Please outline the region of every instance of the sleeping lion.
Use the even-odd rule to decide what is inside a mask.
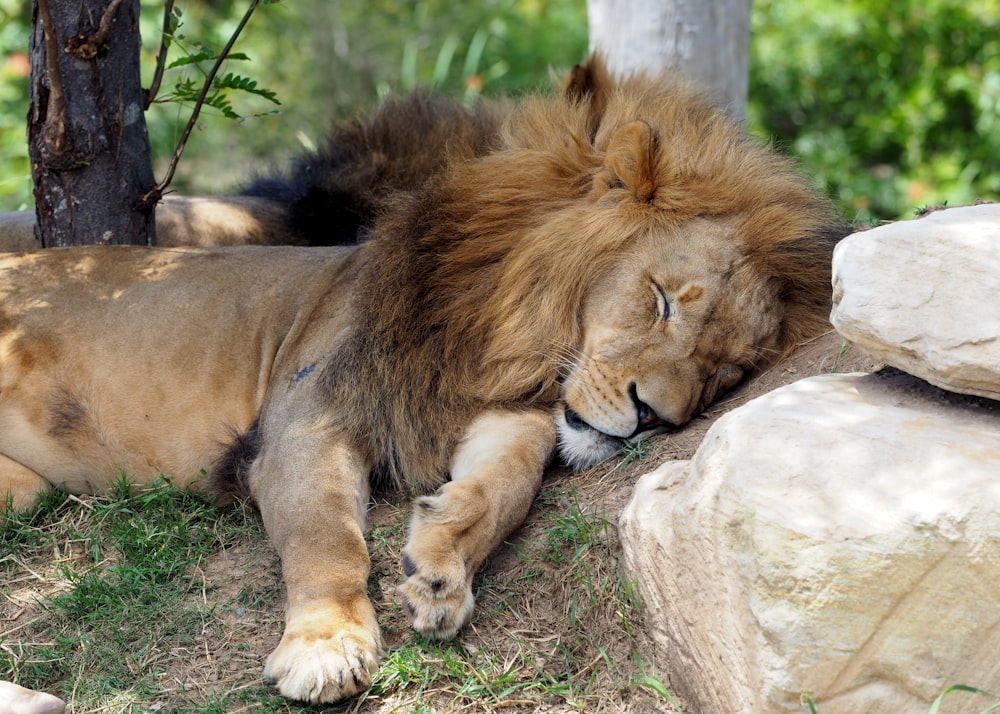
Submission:
[[[365,690],[381,657],[380,631],[365,589],[370,567],[363,533],[372,474],[423,495],[416,498],[398,592],[416,631],[447,639],[471,620],[474,604],[470,581],[488,554],[522,522],[556,451],[575,468],[587,468],[614,453],[624,441],[682,425],[747,374],[825,328],[829,308],[831,251],[843,231],[834,213],[783,158],[752,140],[695,92],[664,77],[637,76],[615,82],[594,59],[575,69],[557,97],[532,97],[500,110],[446,109],[425,97],[397,103],[377,116],[403,133],[379,133],[372,122],[352,123],[351,153],[334,148],[306,160],[285,180],[261,180],[250,192],[280,205],[289,242],[357,244],[314,247],[78,248],[18,254],[0,259],[0,491],[16,509],[30,507],[41,491],[57,486],[76,494],[105,490],[122,469],[141,485],[165,472],[177,483],[253,499],[279,555],[287,591],[285,630],[263,673],[287,698],[329,703]],[[423,131],[428,155],[407,168],[400,157],[415,153]]]

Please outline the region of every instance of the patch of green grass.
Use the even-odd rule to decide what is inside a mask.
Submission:
[[[196,649],[199,638],[215,615],[213,609],[188,596],[205,586],[199,566],[206,555],[244,536],[249,529],[259,528],[238,509],[221,510],[194,494],[174,487],[165,477],[148,489],[134,490],[122,476],[107,495],[81,501],[58,491],[46,496],[35,510],[12,516],[0,537],[1,552],[11,555],[5,564],[11,571],[35,553],[56,552],[56,565],[47,576],[55,588],[42,602],[43,614],[31,627],[31,644],[3,648],[0,654],[0,678],[15,680],[28,687],[72,695],[79,708],[111,701],[152,702],[163,687],[159,680],[171,663],[172,653]],[[124,704],[112,710],[130,711],[132,704]]]
[[[611,536],[609,523],[603,513],[588,513],[582,506],[575,488],[558,497],[558,505],[546,510],[543,519],[547,524],[541,544],[535,555],[549,562],[568,566],[563,573],[564,580],[574,584],[568,598],[567,617],[574,639],[560,647],[565,663],[568,681],[584,691],[602,664],[613,679],[620,674],[604,648],[610,637],[632,643],[631,656],[641,669],[643,665],[635,646],[632,624],[640,616],[640,603],[634,584],[621,575],[618,559],[608,546]],[[675,704],[665,686],[653,675],[646,675],[643,668],[643,676],[619,682],[621,687],[634,686],[642,687]],[[643,458],[650,447],[646,441],[628,446],[632,450],[624,459],[629,462]],[[617,623],[618,631],[606,630],[612,623]]]
[[[621,460],[615,467],[611,474],[614,475],[619,473],[631,465],[647,457],[652,451],[655,441],[653,438],[647,438],[636,442],[630,441],[625,441],[620,451]]]
[[[608,530],[607,520],[602,516],[593,518],[582,511],[575,489],[571,489],[569,496],[563,496],[558,504],[562,508],[554,508],[543,515],[543,520],[549,524],[544,531],[546,537],[543,549],[538,555],[549,562],[560,563],[567,559],[578,564],[591,548],[604,545],[606,541]]]
[[[0,565],[20,590],[42,581],[42,607],[33,606],[27,623],[16,625],[17,635],[0,645],[0,677],[62,696],[74,711],[131,712],[263,712],[291,714],[320,711],[401,712],[514,709],[527,712],[547,705],[583,711],[630,690],[649,692],[670,702],[669,692],[653,671],[636,676],[637,646],[631,624],[638,615],[638,598],[618,571],[613,527],[573,489],[557,488],[542,496],[530,535],[516,544],[528,562],[475,578],[477,607],[475,623],[449,642],[436,642],[414,635],[391,588],[396,579],[410,510],[405,504],[378,503],[368,538],[373,570],[369,587],[389,649],[369,691],[338,707],[307,707],[285,700],[261,680],[262,661],[280,631],[282,588],[271,551],[257,554],[256,544],[267,540],[258,517],[243,509],[220,509],[164,480],[151,489],[133,490],[123,478],[107,496],[79,498],[54,492],[32,513],[14,515],[9,528],[0,533]],[[532,606],[547,609],[540,620],[524,619]],[[239,548],[235,559],[219,558],[229,548]]]
[[[556,702],[573,703],[573,686],[571,682],[561,681],[531,662],[527,656],[504,661],[494,653],[470,650],[459,641],[442,642],[416,637],[411,643],[390,651],[366,696],[378,696],[406,692],[408,699],[418,702],[431,690],[451,690],[455,706],[477,702],[480,706],[552,703]]]
[[[476,616],[471,627],[447,643],[430,640],[405,632],[389,651],[369,690],[351,711],[366,711],[366,700],[384,701],[380,711],[493,711],[500,708],[522,711],[551,706],[586,711],[627,690],[643,690],[661,698],[670,694],[654,672],[633,677],[639,656],[631,623],[638,615],[638,600],[633,586],[621,577],[612,548],[612,529],[605,516],[591,514],[575,488],[545,490],[536,501],[537,520],[530,532],[507,544],[523,564],[475,579]],[[389,534],[391,543],[406,536],[390,524],[391,534],[370,533],[368,538],[376,543]],[[554,605],[557,611],[544,611],[539,622],[524,616],[533,603],[544,610]],[[379,615],[385,631],[387,617]]]

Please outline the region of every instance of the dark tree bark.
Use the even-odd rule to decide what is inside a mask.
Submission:
[[[139,0],[34,0],[31,45],[31,107],[28,120],[28,136],[40,243],[45,247],[90,244],[155,244],[153,213],[157,197],[151,155],[144,114],[144,95],[140,78]]]

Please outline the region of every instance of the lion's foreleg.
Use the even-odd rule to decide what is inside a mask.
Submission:
[[[403,561],[404,573],[408,576],[398,589],[414,628],[423,635],[447,639],[471,619],[474,602],[471,586],[473,576],[490,552],[522,523],[539,488],[543,471],[552,453],[555,442],[555,430],[550,416],[542,411],[514,412],[491,411],[483,414],[471,424],[452,461],[451,480],[433,495],[416,499]]]
[[[267,531],[281,558],[287,597],[285,630],[276,650],[267,658],[264,674],[288,698],[312,702],[333,702],[367,689],[381,657],[380,634],[374,610],[365,592],[370,564],[363,533],[368,496],[369,465],[352,448],[318,427],[286,427],[278,440],[266,441],[250,475],[250,488],[259,506]]]

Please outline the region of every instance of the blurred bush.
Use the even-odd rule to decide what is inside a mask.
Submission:
[[[805,169],[825,185],[849,217],[864,221],[912,216],[915,209],[933,204],[968,204],[977,198],[1000,199],[1000,0],[755,0],[752,19],[750,104],[748,118],[751,130],[774,137],[788,152],[800,156]]]
[[[26,127],[28,104],[28,81],[30,69],[28,55],[28,33],[30,29],[27,20],[30,15],[30,0],[0,0],[0,210],[18,210],[33,206],[31,177],[27,151]]]
[[[864,220],[904,217],[920,206],[946,202],[955,205],[1000,194],[1000,0],[754,0],[749,128],[801,158],[802,165],[835,197],[848,217]],[[444,0],[289,0],[260,8],[236,48],[253,58],[228,68],[277,91],[282,107],[242,98],[235,108],[246,119],[235,122],[205,111],[182,159],[174,188],[185,193],[233,192],[255,172],[268,170],[322,141],[331,121],[366,108],[387,92],[429,85],[470,102],[480,95],[516,94],[549,84],[549,68],[564,70],[587,54],[585,0],[484,0],[475,4]],[[30,205],[31,187],[24,142],[27,93],[26,58],[30,0],[0,0],[0,211]],[[183,15],[182,42],[220,49],[243,11],[244,2],[233,0],[194,3],[179,0]],[[154,105],[147,118],[157,166],[167,161],[188,113],[186,106]],[[150,77],[159,36],[161,4],[144,0],[142,32],[148,56],[143,71]],[[197,67],[168,71],[165,87],[197,72]]]

